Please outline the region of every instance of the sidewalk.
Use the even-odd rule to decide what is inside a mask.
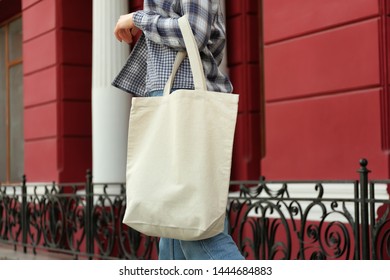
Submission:
[[[53,253],[48,252],[38,251],[36,255],[34,255],[31,249],[28,249],[26,254],[23,252],[23,248],[20,246],[18,246],[16,251],[15,251],[13,246],[5,244],[0,243],[0,261],[5,260],[72,260],[73,256],[65,254]]]

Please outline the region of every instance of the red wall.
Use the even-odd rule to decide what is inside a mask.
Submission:
[[[141,0],[129,0],[129,9],[130,11],[134,11],[141,10],[143,7],[143,2],[145,1]]]
[[[261,35],[260,22],[261,12],[258,0],[226,0],[226,6],[227,48],[229,75],[234,88],[234,93],[239,94],[240,98],[239,103],[239,111],[235,139],[233,155],[233,159],[232,180],[258,179],[260,175],[260,166],[262,154],[262,150],[263,112],[263,102],[261,94],[262,86],[261,59]]]
[[[265,123],[266,147],[266,155],[262,163],[262,173],[269,179],[340,179],[357,177],[358,161],[364,156],[369,162],[369,168],[373,170],[371,177],[387,177],[389,172],[388,141],[388,79],[387,67],[388,61],[385,25],[389,25],[385,15],[385,1],[349,0],[263,0],[264,18],[264,49],[265,61],[264,66],[266,110]]]
[[[25,171],[28,181],[75,181],[84,180],[86,169],[91,167],[91,72],[92,50],[92,0],[83,1],[73,0],[22,0],[23,18],[23,48],[25,125]]]
[[[1,23],[7,20],[12,17],[21,12],[21,1],[19,0],[1,0],[0,3],[0,23]]]

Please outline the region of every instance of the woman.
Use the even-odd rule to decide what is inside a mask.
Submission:
[[[144,10],[120,16],[114,31],[116,38],[121,42],[132,43],[139,30],[141,30],[142,34],[131,54],[126,65],[115,79],[113,85],[137,96],[161,96],[165,85],[171,72],[177,52],[186,49],[177,20],[183,15],[187,15],[202,59],[208,90],[228,93],[232,92],[232,86],[229,78],[220,71],[218,67],[222,60],[225,43],[225,29],[222,14],[220,8],[219,0],[144,0]],[[160,238],[159,251],[159,259],[203,259],[240,260],[244,259],[228,232],[225,223],[225,231],[211,238],[197,241],[183,241],[164,238]],[[184,59],[179,69],[173,84],[173,89],[194,89],[191,70],[188,59]]]

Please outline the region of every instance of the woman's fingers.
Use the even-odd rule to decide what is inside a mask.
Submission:
[[[121,31],[121,36],[122,40],[129,44],[132,43],[133,39],[133,35],[132,35],[130,30],[128,29],[124,29],[122,30]]]
[[[139,27],[138,29],[135,25],[131,30],[131,34],[134,36],[132,37],[136,36],[139,30]]]
[[[114,34],[117,40],[121,42],[124,41],[129,44],[133,42],[133,37],[138,33],[139,29],[135,26],[133,21],[132,14],[126,14],[128,15],[124,15],[120,16],[114,29]]]
[[[118,25],[116,25],[114,29],[114,34],[117,40],[121,42],[121,37],[119,35],[119,30],[121,29],[118,29]]]

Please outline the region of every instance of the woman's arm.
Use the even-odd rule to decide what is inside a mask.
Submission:
[[[178,18],[165,17],[152,11],[142,10],[123,16],[119,19],[116,29],[116,35],[118,40],[122,39],[129,43],[138,30],[138,28],[141,29],[147,38],[158,44],[162,44],[177,49],[184,49],[185,45],[181,33],[178,23]],[[182,12],[187,15],[199,49],[200,50],[206,47],[210,37],[211,26],[213,18],[213,6],[211,0],[182,0]],[[123,29],[127,29],[127,31],[123,31]]]

